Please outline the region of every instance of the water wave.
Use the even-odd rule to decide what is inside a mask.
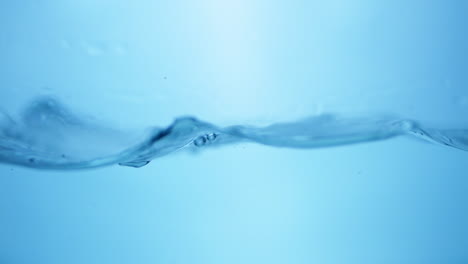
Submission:
[[[294,122],[273,124],[265,127],[260,127],[241,125],[222,127],[190,117],[177,118],[171,125],[165,128],[155,128],[140,138],[102,125],[95,121],[73,113],[57,100],[47,97],[34,100],[17,119],[4,112],[0,112],[0,162],[33,168],[61,170],[91,168],[116,164],[134,167],[141,167],[149,163],[153,159],[167,155],[183,149],[202,148],[245,142],[252,142],[276,147],[299,148],[316,148],[383,140],[399,136],[412,136],[431,142],[468,151],[468,129],[436,129],[426,128],[412,120],[386,117],[370,118],[343,118],[339,116],[328,114],[311,117]]]

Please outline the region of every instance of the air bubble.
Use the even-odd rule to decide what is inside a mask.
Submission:
[[[209,134],[206,135],[206,136],[209,141],[213,141],[217,138],[217,134],[213,133]]]
[[[198,137],[198,138],[194,140],[194,145],[198,147],[205,145],[207,140],[206,140],[205,136],[202,136]]]
[[[217,138],[217,134],[215,133],[211,133],[207,134],[200,136],[193,141],[193,144],[198,147],[202,146],[206,144],[211,143]]]

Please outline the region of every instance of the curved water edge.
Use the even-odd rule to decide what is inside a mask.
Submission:
[[[296,148],[318,148],[383,140],[399,136],[412,136],[430,142],[468,151],[468,129],[441,129],[427,128],[412,120],[387,117],[365,118],[343,118],[337,115],[327,114],[311,117],[294,122],[278,123],[263,127],[240,125],[222,127],[190,117],[177,118],[171,125],[165,128],[155,128],[138,139],[133,135],[108,127],[73,113],[57,100],[49,97],[34,99],[17,119],[4,112],[0,112],[0,162],[38,169],[63,170],[93,168],[117,164],[134,167],[142,167],[152,160],[184,149],[203,148],[245,142],[250,142],[277,147]]]

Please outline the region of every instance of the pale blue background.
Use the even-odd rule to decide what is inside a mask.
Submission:
[[[150,125],[168,125],[176,116],[189,114],[221,125],[244,123],[264,124],[328,112],[369,116],[390,113],[416,119],[430,126],[454,128],[468,127],[468,5],[466,1],[383,1],[357,0],[305,1],[203,0],[197,1],[25,0],[0,3],[0,102],[3,109],[14,112],[35,96],[47,94],[56,96],[72,108],[123,128],[143,128]],[[141,169],[114,167],[88,171],[66,172],[35,171],[0,164],[0,264],[162,263],[468,263],[468,153],[399,137],[385,142],[304,151],[272,148],[248,144],[208,150],[197,155],[178,154],[160,159]]]

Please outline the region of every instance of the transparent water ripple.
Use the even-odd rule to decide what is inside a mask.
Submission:
[[[0,112],[0,162],[39,169],[62,170],[93,168],[117,164],[134,167],[141,167],[155,159],[183,149],[205,148],[244,142],[250,142],[277,147],[296,148],[318,148],[383,140],[399,136],[417,137],[426,141],[468,151],[468,129],[438,129],[422,127],[417,121],[390,117],[364,118],[343,118],[337,115],[328,114],[311,117],[294,122],[278,123],[263,127],[240,125],[222,127],[190,117],[178,117],[170,126],[163,128],[155,128],[140,137],[111,128],[103,126],[97,122],[73,113],[57,100],[44,96],[33,101],[17,119],[4,112]]]

